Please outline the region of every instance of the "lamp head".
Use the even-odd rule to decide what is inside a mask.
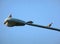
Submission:
[[[4,24],[9,27],[18,26],[24,26],[25,25],[25,21],[14,18],[12,18],[12,14],[11,14],[8,16],[9,17],[5,19]]]

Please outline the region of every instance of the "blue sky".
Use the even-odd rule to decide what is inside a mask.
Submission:
[[[12,16],[15,18],[20,19],[26,21],[26,22],[31,20],[36,24],[38,24],[46,26],[50,23],[53,22],[53,23],[52,27],[59,28],[60,30],[60,19],[59,21],[60,15],[60,0],[0,0],[0,44],[60,44],[60,32],[55,31],[41,28],[30,26],[27,25],[23,26],[19,27],[21,26],[15,27],[8,27],[3,24],[3,22],[7,16],[9,16],[10,13],[12,13]]]

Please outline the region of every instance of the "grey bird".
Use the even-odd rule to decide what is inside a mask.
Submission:
[[[30,23],[34,23],[31,21],[25,22],[25,21],[14,18],[12,18],[12,14],[11,14],[5,19],[4,24],[9,27],[18,26],[25,26],[23,25]]]
[[[49,23],[51,24],[48,24],[48,27],[51,27],[53,23]]]

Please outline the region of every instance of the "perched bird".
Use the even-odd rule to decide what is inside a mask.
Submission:
[[[25,22],[25,21],[14,18],[12,18],[12,14],[11,14],[5,19],[4,24],[9,27],[18,26],[23,26],[28,23],[34,23],[31,21]]]
[[[12,18],[12,14],[11,14],[7,17]]]
[[[53,23],[49,23],[51,24],[48,24],[48,27],[51,27]]]
[[[5,24],[7,25],[8,23],[8,19],[9,21],[12,17],[11,13],[5,20],[4,23]]]

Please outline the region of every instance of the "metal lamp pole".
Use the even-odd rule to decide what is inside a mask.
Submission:
[[[35,24],[34,25],[32,21],[25,22],[25,21],[14,18],[13,19],[11,13],[7,18],[6,20],[5,18],[4,24],[8,26],[8,27],[19,26],[23,26],[28,25],[38,27],[48,29],[58,31],[60,31],[60,29],[55,28],[51,27],[51,25],[52,23],[47,26],[44,26]]]

